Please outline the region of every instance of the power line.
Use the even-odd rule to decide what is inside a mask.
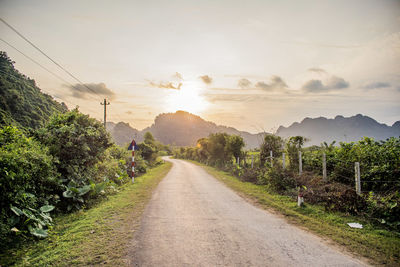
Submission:
[[[77,89],[74,85],[58,75],[53,72],[26,54],[8,42],[1,38],[0,37],[0,41],[4,42],[6,44],[17,51],[18,52],[30,60],[34,63],[41,67],[43,69],[51,74],[60,80],[66,83],[72,87],[72,88]],[[89,96],[91,96],[90,93]],[[94,97],[93,99],[95,99]]]
[[[86,88],[94,93],[99,96],[97,92],[93,90],[82,82],[75,76],[62,66],[54,60],[39,48],[34,44],[18,31],[4,20],[5,19],[0,18],[1,21],[8,27],[23,39],[27,42],[33,47],[37,50],[43,55],[51,61],[65,72],[70,76],[77,81]]]
[[[41,67],[41,68],[45,70],[57,78],[68,84],[73,87],[73,85],[69,82],[64,79],[48,69],[38,62],[29,56],[25,54],[25,53],[21,51],[17,48],[8,42],[0,38],[0,40],[18,52],[30,60],[34,63]]]

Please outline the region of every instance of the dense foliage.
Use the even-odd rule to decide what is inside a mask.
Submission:
[[[5,52],[0,51],[0,125],[13,125],[25,128],[32,128],[36,129],[44,126],[47,121],[54,112],[64,112],[68,110],[64,103],[61,104],[53,100],[53,98],[49,95],[42,93],[35,83],[35,81],[18,72],[13,66],[14,62],[10,60]]]
[[[14,127],[8,126],[0,129],[0,173],[1,177],[0,182],[0,237],[7,238],[11,228],[14,231],[21,231],[29,229],[32,234],[37,234],[44,235],[42,229],[49,225],[51,221],[47,214],[39,213],[40,207],[50,204],[55,204],[60,197],[54,193],[60,186],[59,174],[57,173],[53,163],[54,158],[50,154],[47,148],[31,138],[26,137],[21,131]]]
[[[110,138],[101,123],[76,110],[60,114],[55,114],[43,128],[29,132],[33,135],[29,138],[20,130],[12,126],[6,126],[0,129],[0,177],[0,242],[11,242],[16,235],[23,236],[30,234],[40,237],[46,237],[48,228],[52,222],[51,212],[65,212],[89,206],[102,196],[115,191],[117,186],[130,180],[127,173],[130,162],[130,154],[125,148],[121,148],[111,143]],[[144,161],[139,154],[137,158],[138,166],[144,168],[151,165]]]
[[[74,208],[79,208],[84,201],[84,197],[91,189],[91,184],[95,183],[94,179],[96,175],[94,166],[99,162],[105,150],[111,146],[111,142],[110,137],[100,122],[81,113],[76,109],[63,114],[58,114],[52,117],[47,125],[36,132],[35,136],[43,144],[48,147],[51,155],[56,159],[55,164],[58,172],[61,176],[63,196],[67,201],[64,202],[68,210]]]

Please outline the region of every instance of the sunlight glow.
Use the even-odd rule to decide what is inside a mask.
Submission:
[[[171,91],[167,98],[166,103],[166,107],[169,112],[174,112],[178,110],[182,110],[199,115],[201,112],[205,111],[209,104],[204,98],[201,94],[201,89],[194,87],[188,87],[184,86],[181,90]]]

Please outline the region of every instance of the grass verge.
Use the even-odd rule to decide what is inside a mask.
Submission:
[[[342,246],[347,250],[351,252],[369,259],[370,263],[379,265],[394,266],[399,266],[400,260],[400,234],[383,229],[378,229],[369,222],[358,217],[350,216],[340,213],[327,212],[323,207],[314,205],[306,205],[300,208],[294,200],[289,197],[269,192],[266,186],[262,186],[240,181],[240,180],[226,172],[220,171],[212,167],[193,161],[191,162],[204,168],[210,174],[244,197],[256,202],[259,206],[265,209],[272,209],[285,216],[288,221],[294,224],[303,226],[310,231],[324,238],[327,238]],[[351,228],[346,224],[350,222],[358,222],[363,224],[363,229],[357,229]]]
[[[126,265],[125,255],[127,246],[140,222],[140,218],[146,204],[150,200],[153,190],[168,172],[173,164],[167,162],[151,170],[144,175],[136,179],[134,184],[129,183],[123,186],[117,194],[113,195],[93,208],[58,217],[55,221],[55,226],[50,232],[49,237],[38,242],[25,245],[17,249],[10,250],[0,256],[0,265],[9,266],[13,265],[20,266],[79,266],[102,265],[109,266]]]

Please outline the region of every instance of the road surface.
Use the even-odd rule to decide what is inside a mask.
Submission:
[[[267,211],[258,208],[247,202],[230,189],[215,179],[200,167],[186,161],[171,159],[165,159],[173,162],[173,167],[157,188],[143,215],[141,226],[133,240],[129,262],[134,266],[309,266],[366,266],[362,262],[347,255],[328,245],[318,237],[287,223],[284,219]]]

